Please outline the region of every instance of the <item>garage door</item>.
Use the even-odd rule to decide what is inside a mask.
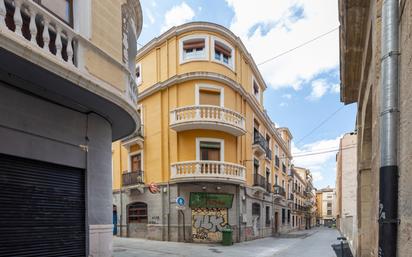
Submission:
[[[73,256],[78,257],[85,256],[85,221],[84,170],[37,161],[0,154],[0,256],[43,256]]]

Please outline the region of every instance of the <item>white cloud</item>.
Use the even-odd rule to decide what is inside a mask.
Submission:
[[[311,170],[313,176],[314,182],[318,182],[324,179],[326,172],[335,172],[335,169],[331,170],[326,169],[327,164],[331,162],[334,163],[341,136],[334,139],[330,139],[322,140],[318,141],[298,147],[292,141],[292,150],[293,162],[296,166],[303,167],[307,168]]]
[[[311,84],[312,90],[309,96],[305,97],[309,100],[314,101],[318,100],[323,96],[326,94],[330,87],[327,83],[327,81],[322,79],[318,79],[320,80],[313,80]]]
[[[230,26],[231,30],[240,37],[258,64],[270,58],[284,52],[338,26],[338,12],[337,0],[296,0],[284,1],[262,0],[257,5],[255,1],[233,0],[225,0],[233,10],[235,14]],[[336,68],[339,63],[339,46],[338,31],[334,31],[320,39],[280,57],[259,67],[267,83],[276,89],[283,87],[293,87],[296,91],[301,88],[302,84],[311,80],[320,73]]]
[[[292,97],[292,95],[290,94],[283,94],[282,97],[286,99],[291,99]]]
[[[338,84],[334,84],[336,85],[331,86],[331,91],[332,93],[336,93],[339,94],[340,92],[340,85]]]
[[[173,6],[172,8],[165,13],[165,18],[164,23],[161,29],[161,33],[169,29],[174,26],[177,26],[183,24],[192,20],[195,15],[195,13],[191,7],[184,2],[183,2],[179,5]]]
[[[288,104],[284,102],[282,102],[278,105],[281,107],[285,107],[289,105]]]
[[[153,14],[150,9],[146,9],[146,13],[149,20],[150,24],[154,24],[155,23],[155,19]]]

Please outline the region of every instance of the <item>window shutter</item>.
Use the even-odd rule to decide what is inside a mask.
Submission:
[[[184,50],[200,48],[204,48],[205,46],[205,39],[190,39],[183,42],[183,48]]]
[[[215,42],[215,51],[218,51],[227,56],[230,58],[232,54],[232,50],[227,46],[220,42],[216,41]]]

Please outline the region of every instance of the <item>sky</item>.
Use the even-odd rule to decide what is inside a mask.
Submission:
[[[293,163],[297,166],[309,168],[313,175],[315,187],[319,189],[328,186],[335,187],[336,163],[336,150],[339,146],[339,138],[355,129],[356,104],[344,106],[340,101],[339,88],[339,40],[337,27],[339,26],[337,0],[203,0],[141,0],[143,15],[143,29],[138,41],[139,46],[143,45],[172,27],[193,21],[205,21],[217,23],[230,29],[240,38],[254,59],[268,87],[264,94],[264,106],[272,120],[277,126],[288,127],[293,135],[292,145]],[[311,42],[294,50],[290,50],[309,41]],[[281,56],[269,61],[266,61],[281,54]],[[323,34],[319,39],[311,41]]]

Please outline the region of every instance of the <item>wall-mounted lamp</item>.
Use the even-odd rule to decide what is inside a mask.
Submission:
[[[221,190],[221,187],[219,186],[216,187],[217,190]]]
[[[202,190],[206,190],[207,188],[208,187],[204,186],[203,185]]]

